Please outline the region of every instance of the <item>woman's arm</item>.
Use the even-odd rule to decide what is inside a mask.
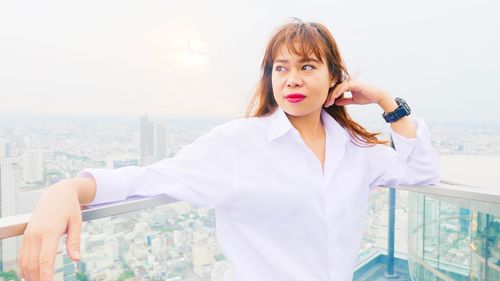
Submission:
[[[235,158],[232,145],[231,128],[232,121],[227,124],[216,126],[190,144],[185,146],[173,158],[167,158],[145,167],[130,166],[113,169],[89,168],[79,172],[76,178],[91,179],[95,180],[95,186],[90,186],[90,192],[85,185],[79,198],[83,200],[93,199],[85,205],[93,205],[120,201],[132,196],[154,196],[162,194],[187,202],[195,206],[213,208],[225,204],[235,188]]]
[[[51,186],[44,191],[33,212],[23,235],[19,258],[19,266],[22,278],[26,280],[52,280],[55,259],[58,247],[58,242],[61,236],[67,233],[66,247],[69,257],[74,260],[80,260],[80,235],[82,223],[81,209],[81,205],[92,201],[95,193],[95,182],[91,179],[71,179],[61,181]]]
[[[370,184],[370,190],[380,185],[392,186],[405,185],[420,185],[435,184],[439,181],[441,173],[436,152],[431,145],[430,133],[423,119],[410,116],[406,116],[391,124],[391,134],[395,148],[394,149],[385,145],[376,145],[366,149],[366,159],[368,163],[369,171],[368,177]],[[351,104],[359,104],[359,105],[376,103],[387,113],[395,110],[398,106],[395,100],[386,91],[372,86],[357,80],[346,80],[339,84],[327,100],[324,106],[328,107],[334,103],[339,106]],[[343,92],[351,92],[352,97],[347,98],[343,96]]]
[[[367,175],[370,183],[370,190],[380,186],[387,186],[396,187],[399,185],[426,185],[439,183],[441,172],[438,160],[437,154],[431,144],[431,134],[424,120],[420,118],[416,117],[407,116],[412,126],[416,127],[415,134],[413,138],[405,136],[395,131],[391,125],[391,136],[395,149],[386,145],[380,144],[366,148],[366,159],[369,167]]]
[[[395,132],[407,138],[416,138],[416,126],[407,115],[396,121],[391,123],[391,129]],[[387,113],[394,111],[398,106],[394,98],[390,95],[386,93],[383,93],[380,98],[380,100],[376,103],[385,111],[383,112]]]
[[[350,80],[348,79],[337,85],[335,89],[326,101],[324,107],[328,107],[335,103],[336,105],[341,106],[352,104],[356,104],[360,105],[376,103],[383,109],[385,113],[394,111],[398,106],[394,98],[385,91],[357,80]],[[391,129],[395,132],[407,138],[416,138],[416,127],[408,116],[406,116],[391,124]],[[353,97],[347,98],[342,95],[346,92],[350,92]]]
[[[80,205],[85,205],[90,203],[94,200],[96,192],[96,183],[94,179],[92,178],[80,178],[76,179],[73,179],[69,181],[74,181],[74,185],[77,190],[78,201],[80,202]]]
[[[61,181],[46,189],[36,207],[25,230],[19,259],[21,274],[25,280],[51,280],[54,269],[54,262],[60,237],[67,233],[67,247],[69,257],[74,260],[79,260],[80,236],[82,222],[81,205],[99,204],[123,200],[130,196],[138,195],[143,196],[152,196],[160,194],[166,194],[197,206],[209,206],[213,207],[224,203],[235,188],[234,182],[235,178],[232,147],[226,126],[216,126],[208,133],[200,137],[191,144],[186,146],[173,158],[168,158],[146,167],[136,167],[130,166],[112,170],[104,169],[87,169],[81,172],[77,178]]]

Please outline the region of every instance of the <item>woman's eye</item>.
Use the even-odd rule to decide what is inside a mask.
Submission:
[[[303,70],[310,70],[314,69],[314,66],[310,65],[304,65],[303,68]]]
[[[276,65],[275,70],[279,72],[284,70],[285,68],[282,66],[277,66]]]

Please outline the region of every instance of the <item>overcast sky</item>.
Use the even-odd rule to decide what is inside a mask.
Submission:
[[[320,22],[330,28],[353,76],[387,90],[393,95],[405,98],[415,114],[431,121],[471,121],[500,123],[498,82],[500,73],[500,28],[499,5],[497,1],[396,1],[310,1],[209,1],[205,0],[159,1],[72,1],[0,1],[0,113],[85,113],[138,115],[147,112],[162,115],[215,115],[242,116],[258,79],[260,63],[266,43],[274,29],[294,17]],[[365,119],[380,118],[381,110],[373,106],[349,106],[354,115]]]

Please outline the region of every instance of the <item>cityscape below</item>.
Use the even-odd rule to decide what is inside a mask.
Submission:
[[[167,157],[174,157],[178,151],[214,126],[230,120],[221,118],[154,118],[144,115],[136,118],[72,117],[64,118],[42,117],[29,117],[12,120],[0,120],[0,216],[4,217],[31,213],[44,189],[61,180],[74,177],[81,170],[88,167],[113,169],[131,165],[146,166]],[[74,264],[67,258],[62,240],[56,263],[55,280],[131,280],[135,276],[144,276],[143,280],[222,280],[230,265],[219,248],[215,234],[216,221],[213,209],[194,208],[183,201],[144,211],[101,219],[85,223],[82,233],[82,261]],[[455,155],[468,155],[485,156],[500,155],[500,124],[437,124],[429,123],[433,146],[440,156]],[[374,249],[386,247],[387,233],[388,194],[386,189],[377,189],[372,193],[366,224],[364,238],[358,259],[360,262],[369,257]],[[403,256],[407,254],[408,220],[408,192],[397,192],[395,244],[396,252]],[[0,273],[5,274],[17,270],[17,258],[21,241],[19,237],[1,240]],[[385,138],[389,137],[387,124],[364,124],[370,131],[381,131]],[[447,253],[459,263],[463,261],[465,254],[458,247]],[[450,216],[457,215],[459,211],[450,210]]]

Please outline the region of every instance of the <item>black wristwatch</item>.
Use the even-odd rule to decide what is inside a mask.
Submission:
[[[405,116],[408,116],[411,112],[410,108],[406,102],[402,99],[398,97],[395,100],[398,105],[398,109],[397,107],[394,111],[387,113],[383,113],[382,115],[386,122],[389,123],[394,122],[400,119]]]

